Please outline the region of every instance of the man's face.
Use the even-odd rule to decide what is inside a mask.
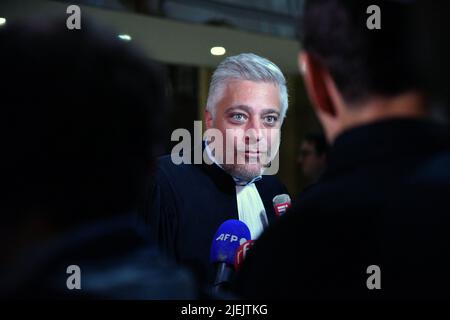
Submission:
[[[223,136],[222,167],[233,176],[248,180],[260,175],[265,165],[269,164],[278,151],[281,125],[280,111],[281,107],[279,89],[274,83],[256,82],[244,80],[230,80],[224,86],[221,99],[217,103],[214,119],[207,111],[206,116],[206,127],[219,129]],[[216,150],[216,155],[222,151]]]
[[[316,180],[324,170],[326,163],[325,155],[318,155],[316,151],[315,147],[313,143],[307,141],[303,141],[300,149],[300,153],[298,159],[298,161],[302,168],[303,174],[308,178],[312,180]]]

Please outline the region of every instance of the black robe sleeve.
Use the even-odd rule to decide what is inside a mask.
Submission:
[[[178,260],[177,253],[177,246],[176,242],[178,223],[178,214],[176,194],[165,172],[159,167],[153,178],[152,184],[150,188],[150,195],[144,210],[145,223],[153,241],[158,245],[163,252],[174,259]]]

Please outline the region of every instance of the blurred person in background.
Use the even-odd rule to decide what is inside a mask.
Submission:
[[[301,144],[298,158],[298,162],[301,167],[302,172],[305,177],[312,183],[316,183],[318,181],[325,170],[327,161],[328,144],[324,135],[320,133],[310,133],[306,135]]]
[[[450,2],[442,0],[431,1],[418,0],[416,6],[414,19],[418,22],[415,25],[415,38],[417,45],[411,44],[411,51],[414,53],[428,92],[429,92],[433,105],[434,118],[441,122],[445,122],[450,123],[450,96],[449,92],[450,80],[450,43],[445,36],[450,30],[450,22],[447,17],[450,10]]]
[[[164,110],[164,88],[160,67],[139,52],[117,39],[114,34],[83,19],[83,29],[71,31],[66,28],[65,20],[42,19],[16,24],[12,23],[0,29],[1,110],[0,125],[2,144],[1,174],[4,193],[1,205],[0,243],[2,255],[0,296],[4,298],[53,299],[73,298],[92,299],[173,299],[194,298],[196,293],[190,275],[161,257],[148,238],[139,233],[136,213],[149,185],[150,170],[153,166],[154,152],[159,143],[161,116]],[[75,271],[68,266],[79,266],[81,289],[69,289],[68,283],[76,284],[76,279],[68,279]]]

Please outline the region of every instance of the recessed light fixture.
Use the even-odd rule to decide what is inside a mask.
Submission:
[[[0,26],[4,25],[5,23],[6,25],[6,18],[0,17]]]
[[[215,46],[210,49],[210,53],[213,55],[218,56],[224,55],[226,53],[226,49],[223,47],[219,46]]]
[[[119,34],[118,37],[122,40],[127,41],[131,41],[132,39],[132,37],[130,35],[126,34]]]

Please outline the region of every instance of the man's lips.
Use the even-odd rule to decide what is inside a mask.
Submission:
[[[259,158],[264,154],[261,152],[255,152],[249,151],[245,151],[243,154],[246,156],[244,157],[255,158]]]
[[[259,149],[257,150],[240,149],[238,149],[237,152],[240,153],[244,153],[248,154],[246,153],[253,154],[259,154],[268,153],[266,152],[268,151]]]
[[[249,157],[261,157],[267,155],[267,151],[257,150],[235,150],[236,154],[239,155]]]

